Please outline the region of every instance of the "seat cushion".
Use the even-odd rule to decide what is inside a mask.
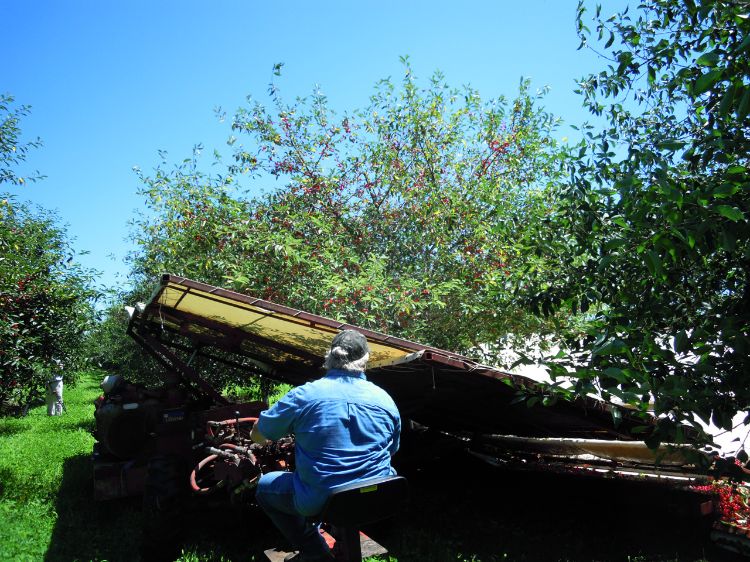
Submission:
[[[401,476],[387,476],[340,487],[334,490],[329,497],[319,517],[320,520],[339,526],[358,526],[384,519],[393,515],[401,509],[408,500],[409,492],[407,480]]]

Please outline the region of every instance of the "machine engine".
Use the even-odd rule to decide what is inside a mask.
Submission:
[[[171,496],[185,495],[189,492],[201,496],[228,492],[231,501],[244,501],[253,494],[245,493],[254,488],[261,474],[271,470],[293,470],[294,438],[287,438],[265,445],[258,445],[250,440],[250,432],[261,411],[268,407],[262,401],[207,408],[205,401],[192,399],[183,387],[168,380],[163,388],[153,389],[130,383],[117,375],[110,375],[100,384],[104,392],[95,402],[96,440],[94,451],[94,468],[95,498],[100,500],[142,494],[162,497],[168,488]]]

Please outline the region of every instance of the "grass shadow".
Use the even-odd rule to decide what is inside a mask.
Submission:
[[[13,474],[12,470],[6,467],[0,467],[0,498],[4,497],[7,484],[13,481]]]
[[[79,455],[65,459],[60,487],[55,502],[56,520],[44,561],[49,562],[58,562],[74,560],[85,560],[132,561],[138,559],[138,546],[140,538],[140,499],[115,500],[108,502],[95,502],[93,498],[92,467],[90,455]]]
[[[16,423],[0,423],[0,437],[11,436],[22,432],[27,431],[30,424]]]
[[[93,500],[92,465],[89,455],[81,455],[65,460],[61,484],[55,501],[56,521],[44,562],[60,562],[74,560],[106,560],[110,562],[132,562],[142,559],[141,544],[143,518],[140,497],[98,502]],[[187,553],[186,560],[217,561],[264,560],[263,550],[279,544],[282,539],[271,523],[259,509],[251,506],[233,507],[225,501],[213,501],[194,500],[185,504],[179,543],[171,551]]]
[[[679,513],[687,498],[656,484],[579,478],[567,476],[499,471],[468,455],[459,453],[404,470],[411,487],[411,500],[406,510],[391,521],[365,528],[367,533],[389,549],[398,562],[515,561],[694,561],[698,560],[731,561],[744,560],[717,549],[709,542],[706,520]],[[141,499],[93,502],[90,458],[83,454],[65,461],[61,487],[54,506],[58,516],[44,561],[85,560],[134,561],[140,559]],[[207,498],[187,504],[180,542],[176,549],[182,561],[264,561],[263,549],[284,544],[281,537],[258,507],[233,508],[220,499]]]
[[[62,430],[77,430],[81,429],[89,433],[93,434],[95,430],[96,426],[95,421],[93,418],[81,420],[64,420],[57,426]]]
[[[262,552],[269,548],[277,547],[284,544],[284,539],[258,506],[233,507],[220,502],[213,506],[208,506],[203,502],[198,502],[192,507],[190,516],[185,527],[181,546],[184,560],[214,561],[218,562],[263,561],[267,559]]]
[[[612,480],[599,480],[549,474],[522,473],[501,471],[465,454],[456,457],[440,459],[404,471],[411,484],[411,500],[406,510],[394,519],[364,529],[366,533],[386,547],[399,562],[419,562],[582,561],[733,561],[746,560],[715,548],[708,540],[707,520],[688,514],[686,508],[694,505],[687,495],[650,482],[637,483]],[[259,509],[231,510],[219,501],[214,508],[196,507],[185,530],[186,539],[182,545],[184,561],[214,561],[265,560],[262,550],[283,544],[283,540]]]

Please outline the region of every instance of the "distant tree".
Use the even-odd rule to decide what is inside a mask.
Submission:
[[[549,314],[557,311],[584,312],[588,322],[584,333],[570,333],[569,356],[553,365],[553,374],[575,374],[578,393],[603,392],[645,410],[650,399],[661,417],[657,431],[647,437],[651,443],[682,438],[681,421],[693,423],[693,414],[728,430],[734,413],[750,408],[750,228],[750,176],[747,169],[750,150],[750,25],[748,2],[721,0],[647,0],[635,11],[625,11],[605,18],[598,6],[590,21],[583,3],[579,4],[578,28],[583,46],[598,45],[606,65],[602,71],[580,80],[585,107],[608,122],[604,127],[584,127],[585,140],[571,168],[572,182],[561,196],[561,204],[538,236],[538,253],[556,257],[559,266],[529,277],[527,296],[532,306]]]
[[[527,257],[520,242],[529,226],[550,212],[550,186],[559,181],[563,152],[552,137],[557,121],[538,107],[541,94],[532,94],[523,81],[517,99],[483,101],[474,89],[451,89],[440,74],[434,75],[426,87],[419,87],[407,63],[400,87],[387,80],[380,82],[366,109],[341,116],[334,115],[322,93],[287,105],[272,84],[272,107],[256,104],[238,111],[233,120],[234,161],[223,173],[211,176],[201,173],[195,158],[168,172],[161,166],[153,176],[141,175],[149,212],[136,223],[135,234],[140,247],[133,269],[142,278],[152,278],[164,271],[185,275],[367,327],[459,351],[478,352],[480,344],[492,343],[510,333],[521,335],[543,329],[544,324],[513,303],[512,286]],[[285,183],[269,195],[249,200],[237,193],[237,178],[244,175],[266,182],[275,178]]]
[[[40,210],[36,212],[6,196],[0,202],[0,402],[10,401],[22,405],[26,405],[43,394],[45,382],[51,371],[64,370],[67,380],[73,381],[76,369],[86,364],[81,352],[81,342],[93,319],[92,300],[97,294],[92,288],[92,275],[73,262],[75,254],[70,245],[65,231],[57,225],[55,216]]]
[[[110,296],[110,305],[99,313],[96,322],[87,333],[84,344],[84,352],[87,359],[92,366],[110,373],[125,376],[129,381],[154,386],[159,386],[164,369],[132,339],[126,334],[129,319],[124,306],[132,306],[147,299],[147,292],[129,291],[115,296]]]
[[[85,359],[81,353],[81,341],[93,317],[92,299],[97,295],[93,288],[93,275],[75,263],[75,253],[64,228],[60,227],[54,214],[19,203],[11,195],[0,193],[0,405],[9,402],[24,406],[43,394],[45,382],[51,371],[64,368],[67,380],[73,380],[76,368],[84,364]],[[28,149],[39,145],[38,141],[26,144],[20,144],[19,118],[27,113],[27,108],[11,109],[9,105],[13,99],[3,95],[0,100],[0,187],[6,183],[19,185],[27,181],[17,175],[14,168],[24,160]]]

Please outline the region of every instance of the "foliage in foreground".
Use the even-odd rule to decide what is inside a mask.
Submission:
[[[589,20],[582,3],[579,7],[579,32],[583,46],[592,43],[604,52],[608,64],[601,72],[585,77],[580,84],[586,107],[609,122],[603,128],[584,127],[586,141],[571,169],[573,183],[562,193],[560,206],[539,234],[541,253],[555,256],[560,265],[530,281],[530,303],[545,313],[564,311],[588,313],[590,322],[584,335],[574,333],[568,342],[571,355],[553,365],[553,374],[575,373],[579,393],[602,392],[645,410],[653,397],[660,428],[647,441],[680,440],[682,420],[693,423],[693,415],[729,430],[734,412],[750,409],[750,238],[750,162],[750,22],[747,3],[718,0],[685,1],[649,0],[637,10],[603,17],[599,8]]]

